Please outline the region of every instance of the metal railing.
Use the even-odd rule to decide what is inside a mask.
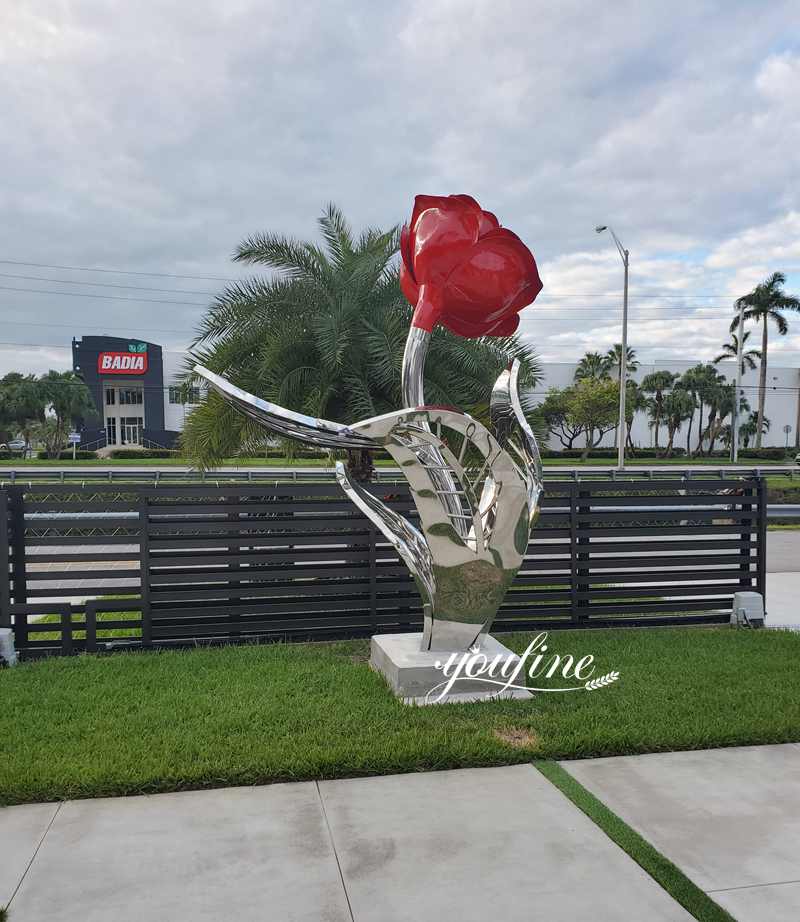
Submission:
[[[152,469],[138,467],[133,460],[130,467],[80,467],[80,461],[77,467],[0,469],[0,486],[41,482],[76,483],[147,483],[156,484],[168,482],[209,483],[255,483],[335,481],[335,470],[331,467],[274,467],[230,469],[224,468],[205,472],[177,466]],[[738,480],[751,477],[778,476],[800,481],[800,466],[740,467],[713,467],[709,465],[683,468],[663,466],[632,468],[620,473],[615,467],[594,467],[544,466],[544,480],[563,480],[567,478],[575,482],[607,481],[638,482],[656,479],[687,480]],[[398,468],[386,466],[375,468],[375,483],[405,481]]]

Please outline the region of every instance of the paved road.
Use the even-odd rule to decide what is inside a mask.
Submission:
[[[800,530],[777,530],[767,532],[767,571],[772,573],[785,572],[795,572],[800,574]]]

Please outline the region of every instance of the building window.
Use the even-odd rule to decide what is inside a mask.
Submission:
[[[143,402],[143,393],[142,389],[136,388],[132,388],[128,389],[119,389],[119,401],[120,405],[141,405]]]
[[[106,420],[106,440],[108,445],[113,445],[117,444],[116,435],[116,418],[112,417]]]
[[[169,404],[186,404],[195,405],[201,402],[200,388],[195,386],[191,387],[169,386]]]
[[[116,393],[114,388],[110,387],[105,389],[105,403],[107,406],[111,406],[115,404],[116,400]]]

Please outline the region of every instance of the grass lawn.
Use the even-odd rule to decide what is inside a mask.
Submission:
[[[418,708],[402,706],[367,664],[368,642],[233,647],[49,659],[0,671],[0,804],[43,800],[515,763],[523,761],[800,740],[800,634],[766,631],[672,628],[666,629],[556,632],[549,639],[550,651],[596,656],[597,675],[619,669],[621,681],[600,691],[542,695],[529,702],[498,702]],[[533,635],[504,635],[509,646],[522,652]]]

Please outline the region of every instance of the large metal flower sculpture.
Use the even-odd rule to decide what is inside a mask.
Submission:
[[[442,197],[417,196],[410,224],[402,229],[401,287],[415,310],[404,354],[402,378],[404,409],[347,426],[294,413],[245,392],[200,365],[195,368],[226,400],[273,432],[309,443],[334,448],[383,448],[393,457],[406,477],[419,518],[419,527],[393,510],[349,476],[346,464],[337,462],[337,477],[346,494],[375,524],[409,567],[425,605],[422,650],[461,651],[481,642],[523,560],[542,491],[540,458],[536,440],[523,414],[518,395],[518,362],[502,373],[493,387],[490,405],[491,431],[467,414],[454,409],[425,405],[422,375],[432,331],[437,321],[461,336],[510,335],[519,323],[518,312],[535,299],[542,286],[533,256],[520,239],[468,195]]]

